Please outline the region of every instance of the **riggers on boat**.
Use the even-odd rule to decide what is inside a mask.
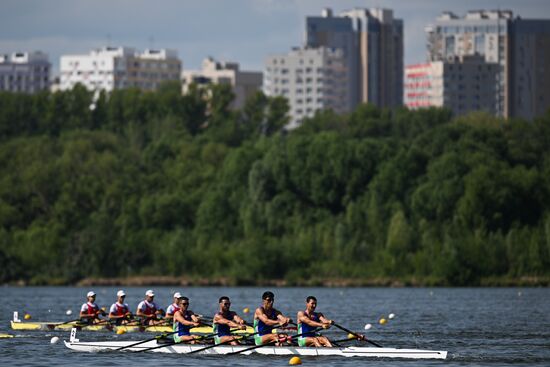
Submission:
[[[85,331],[117,331],[122,330],[125,332],[140,332],[163,333],[171,332],[173,331],[172,327],[167,325],[159,326],[122,325],[118,326],[114,326],[108,323],[104,323],[96,325],[88,325],[79,323],[75,321],[69,323],[57,322],[45,323],[47,322],[17,322],[11,321],[11,328],[14,330],[50,330],[68,331],[73,328]],[[192,333],[203,334],[208,334],[212,332],[212,327],[204,326],[190,329]],[[252,328],[249,327],[245,330],[236,331],[236,333],[247,333],[249,334],[254,332]]]
[[[167,343],[164,347],[162,341],[152,340],[141,343],[134,341],[124,341],[82,342],[76,339],[76,329],[71,334],[71,339],[64,342],[67,348],[77,351],[86,352],[114,351],[122,348],[126,351],[136,352],[143,351],[148,351],[162,353],[168,353],[189,354],[200,349],[204,349],[196,354],[220,355],[224,355],[243,351],[242,355],[249,355],[255,353],[265,355],[289,355],[312,356],[332,356],[353,357],[386,358],[429,359],[446,359],[447,351],[438,351],[414,349],[381,348],[371,347],[324,347],[318,348],[314,347],[278,346],[267,345],[253,349],[246,345],[235,346],[227,345],[222,345],[205,349],[204,345],[178,344]]]
[[[83,324],[78,321],[64,322],[28,322],[19,320],[15,311],[14,313],[14,320],[11,321],[11,328],[14,330],[38,330],[49,331],[53,330],[66,331],[76,328],[85,331],[117,331],[121,330],[124,332],[143,332],[162,333],[173,332],[172,325],[141,326],[143,325],[121,325],[117,326],[113,325],[108,322],[92,325]],[[191,333],[204,334],[212,333],[212,327],[203,326],[191,329]],[[237,331],[237,333],[253,333],[254,331],[251,327],[247,327],[247,329]]]

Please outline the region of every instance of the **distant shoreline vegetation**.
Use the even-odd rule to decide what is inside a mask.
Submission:
[[[182,97],[178,84],[166,84],[155,94],[132,89],[103,94],[92,104],[92,94],[79,85],[71,91],[30,95],[0,93],[0,284],[73,285],[92,279],[130,279],[154,276],[187,280],[189,285],[220,285],[431,286],[548,286],[550,275],[550,113],[533,121],[503,120],[480,113],[454,118],[447,109],[387,110],[364,104],[345,116],[322,110],[297,129],[283,133],[282,128],[288,121],[286,99],[255,94],[240,111],[230,110],[231,90],[227,85],[193,89]]]
[[[343,287],[390,287],[394,288],[407,287],[453,287],[443,279],[435,279],[431,278],[419,279],[414,277],[401,279],[387,278],[359,279],[304,279],[293,281],[289,281],[282,279],[277,279],[257,281],[245,281],[237,279],[221,278],[210,279],[206,278],[198,279],[164,276],[137,276],[135,277],[113,278],[85,278],[75,283],[66,283],[64,279],[48,279],[39,283],[28,283],[22,280],[11,282],[5,285],[25,287],[26,286],[50,286],[109,287],[123,286],[130,287],[161,286],[196,287],[229,287],[252,286],[291,287],[326,287],[330,288]],[[479,279],[479,283],[466,285],[470,287],[550,287],[550,276],[540,277],[535,276],[515,278],[503,277],[494,277]]]

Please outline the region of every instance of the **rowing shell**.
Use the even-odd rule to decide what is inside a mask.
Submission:
[[[159,326],[152,326],[126,325],[114,326],[108,323],[105,323],[97,325],[84,325],[77,322],[66,323],[60,322],[52,322],[48,323],[44,322],[19,322],[11,321],[11,328],[14,330],[69,330],[76,327],[77,328],[84,331],[117,331],[121,330],[125,332],[143,332],[164,333],[173,332],[172,326],[165,325]],[[203,326],[191,329],[191,333],[204,334],[212,333],[212,327]],[[247,327],[247,329],[235,331],[237,333],[253,333],[254,331],[251,327]]]
[[[245,351],[241,354],[248,355],[255,353],[265,355],[289,355],[312,356],[333,356],[354,357],[387,358],[428,359],[446,359],[447,351],[437,351],[413,349],[380,348],[368,347],[337,347],[326,348],[283,346],[280,347],[272,346],[263,347]],[[76,339],[71,341],[64,341],[66,347],[73,350],[83,352],[96,352],[114,350],[138,343],[134,341],[83,342],[82,342]],[[162,347],[154,340],[126,348],[124,350],[134,352],[152,348],[151,352],[186,354],[204,348],[204,345],[175,344]],[[237,346],[223,345],[224,346],[213,347],[197,353],[197,354],[222,355],[242,351],[250,347],[245,345],[241,346]]]

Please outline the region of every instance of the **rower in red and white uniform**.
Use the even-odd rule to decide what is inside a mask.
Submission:
[[[84,323],[91,324],[98,323],[102,321],[99,317],[99,315],[106,316],[106,312],[102,309],[95,303],[96,295],[95,291],[89,291],[87,294],[87,302],[81,306],[80,315],[80,321]]]
[[[173,303],[167,307],[165,317],[165,321],[168,323],[172,323],[173,318],[175,313],[180,310],[179,304],[179,300],[183,298],[183,297],[180,292],[176,292],[173,296]]]
[[[327,329],[333,324],[332,320],[328,319],[321,313],[315,312],[317,304],[317,299],[313,296],[308,296],[306,299],[306,310],[297,312],[298,332],[299,336],[298,339],[298,345],[302,347],[308,346],[321,347],[332,347],[332,345],[328,338],[316,334],[315,330],[319,328]]]
[[[162,320],[158,320],[158,316],[162,316],[165,312],[153,301],[155,295],[153,290],[146,290],[145,297],[144,301],[140,302],[137,307],[136,316],[143,318],[143,324],[148,326],[151,325],[157,325],[165,322]]]
[[[117,291],[117,302],[113,303],[110,308],[109,315],[110,321],[116,325],[123,325],[128,323],[133,316],[129,309],[128,304],[124,303],[125,298],[127,294],[122,290]]]

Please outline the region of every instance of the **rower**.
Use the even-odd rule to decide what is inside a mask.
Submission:
[[[321,347],[332,347],[332,345],[328,338],[323,336],[315,335],[314,329],[319,328],[328,329],[333,323],[333,321],[325,318],[323,314],[315,312],[317,304],[317,299],[313,296],[308,296],[306,299],[306,311],[299,311],[297,315],[298,329],[298,345],[302,347],[308,346]]]
[[[173,303],[167,307],[165,317],[165,321],[168,323],[172,323],[174,314],[181,308],[178,306],[179,300],[183,297],[180,292],[175,292],[173,296]]]
[[[285,340],[286,342],[288,336],[285,334],[272,334],[272,328],[279,325],[285,328],[291,321],[291,319],[285,316],[279,311],[273,307],[274,301],[274,293],[267,291],[262,294],[262,306],[258,307],[255,312],[254,317],[255,345],[262,345],[268,343],[275,343],[275,345],[281,345]]]
[[[145,299],[139,303],[136,312],[136,316],[143,318],[143,324],[147,326],[156,325],[160,324],[165,322],[162,320],[157,320],[158,315],[163,316],[164,312],[154,301],[154,294],[153,290],[147,290],[145,294]]]
[[[217,312],[213,319],[213,331],[216,335],[214,336],[215,344],[219,344],[221,343],[233,345],[239,345],[236,337],[231,334],[230,328],[234,328],[242,330],[246,329],[245,321],[233,311],[230,311],[230,307],[231,303],[229,297],[225,296],[219,297],[219,312]]]
[[[109,318],[111,322],[116,325],[120,325],[127,324],[133,316],[129,309],[128,304],[124,303],[125,298],[127,294],[122,290],[117,291],[117,302],[113,303],[110,308],[109,313]]]
[[[99,317],[99,315],[106,316],[106,312],[98,307],[98,306],[95,302],[96,297],[96,293],[93,291],[89,291],[87,294],[87,302],[81,306],[80,315],[80,322],[88,324],[93,324],[103,321]]]
[[[188,310],[189,304],[189,299],[180,295],[177,299],[177,305],[178,309],[173,316],[173,331],[178,333],[173,334],[174,343],[188,342],[194,345],[200,337],[196,335],[191,335],[190,331],[191,327],[198,327],[200,324],[200,318],[190,310]]]

